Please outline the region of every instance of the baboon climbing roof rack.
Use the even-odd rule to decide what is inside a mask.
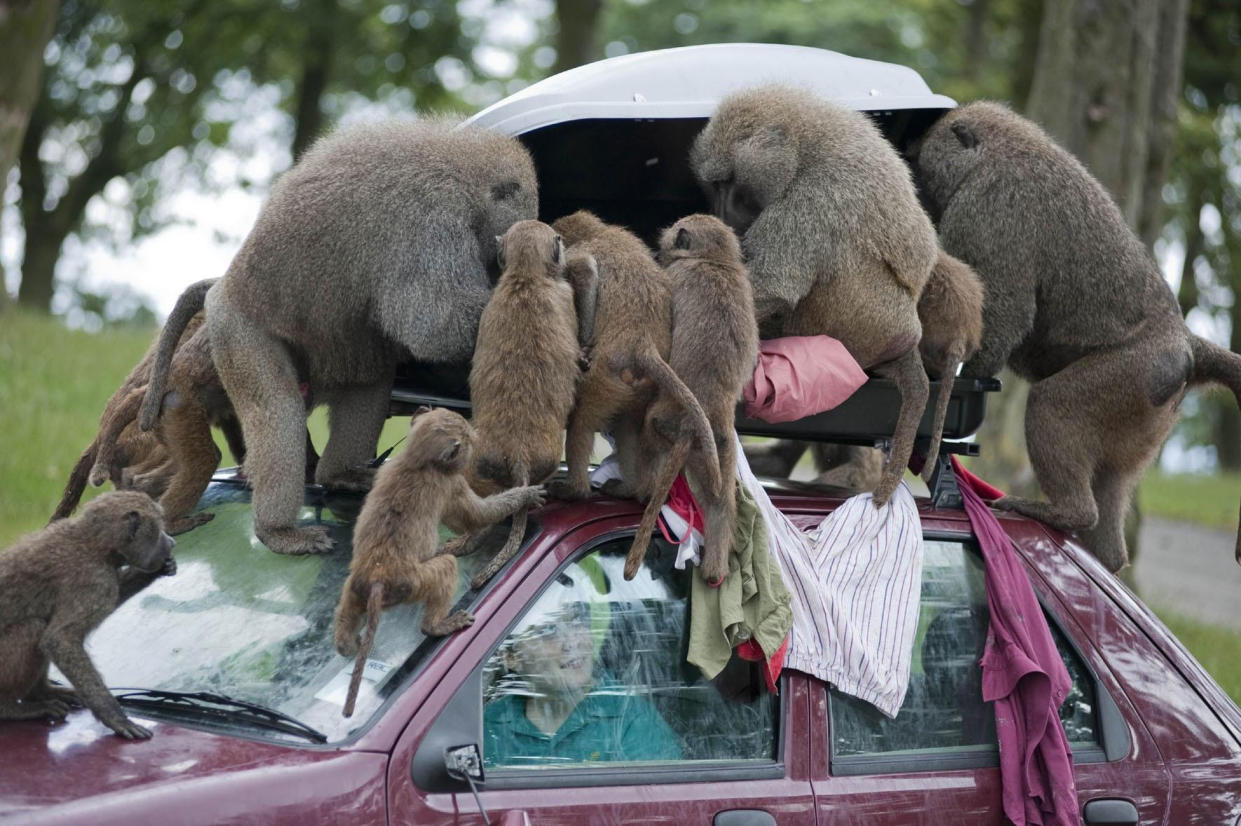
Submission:
[[[914,69],[808,47],[743,43],[685,47],[621,56],[566,71],[521,90],[478,113],[468,122],[517,137],[531,151],[540,185],[539,217],[548,222],[579,209],[589,209],[608,222],[625,225],[653,244],[659,230],[686,215],[708,210],[708,204],[688,165],[689,148],[721,99],[733,91],[763,83],[779,83],[808,88],[838,104],[866,112],[899,149],[922,134],[939,116],[956,105],[952,99],[933,93]],[[740,417],[737,429],[744,434],[866,444],[891,438],[900,398],[891,381],[872,379],[842,406],[821,415],[778,425]],[[393,412],[408,412],[421,403],[468,409],[467,371],[408,364],[401,368],[393,395]],[[957,379],[945,429],[945,439],[962,439],[973,433],[982,421],[986,391],[998,388],[998,382]],[[918,430],[921,436],[929,435],[930,412]],[[958,445],[947,450],[963,451],[971,447]]]

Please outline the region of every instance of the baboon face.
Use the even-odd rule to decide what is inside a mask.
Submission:
[[[949,112],[933,125],[924,136],[909,149],[910,160],[916,170],[920,193],[932,213],[932,218],[937,218],[960,185],[971,173],[977,164],[982,153],[982,130],[978,121],[978,104],[970,104]],[[992,107],[996,104],[985,104]]]
[[[683,258],[702,258],[717,261],[739,261],[741,257],[740,245],[734,232],[724,222],[710,215],[696,214],[679,220],[661,234],[657,258],[661,265],[666,266],[673,261]]]
[[[151,573],[161,570],[169,563],[175,542],[164,530],[163,512],[159,505],[146,494],[129,491],[98,497],[83,511],[83,515],[94,520],[101,520],[107,523],[99,528],[110,532],[118,539],[113,546],[128,564],[141,571]]]
[[[760,89],[740,94],[724,101],[694,142],[690,157],[691,166],[711,205],[712,212],[741,236],[766,208],[786,192],[793,180],[798,168],[798,154],[792,138],[793,123],[785,122],[786,108],[781,101],[770,107],[769,90]]]
[[[564,243],[562,237],[551,227],[536,220],[525,220],[515,224],[498,240],[499,246],[498,262],[503,270],[507,271],[510,267],[521,272],[538,272],[541,267],[551,278],[563,278],[564,260]]]
[[[474,438],[473,428],[462,416],[449,410],[437,409],[417,416],[414,420],[409,436],[410,445],[409,450],[414,451],[413,458],[418,466],[431,465],[445,474],[461,473],[471,460]]]
[[[493,282],[498,278],[502,268],[498,260],[498,239],[514,224],[537,213],[538,202],[537,183],[532,176],[523,174],[533,168],[527,157],[523,163],[513,162],[497,168],[488,190],[478,227],[478,237],[481,255]]]

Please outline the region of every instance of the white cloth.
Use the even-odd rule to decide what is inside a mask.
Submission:
[[[738,439],[737,460],[739,479],[756,499],[765,521],[770,544],[792,598],[793,628],[785,665],[831,683],[840,691],[871,703],[889,717],[897,716],[908,687],[919,608],[924,545],[919,517],[910,487],[902,481],[886,506],[875,509],[870,492],[851,497],[815,528],[804,533],[773,505],[765,490],[751,472]]]

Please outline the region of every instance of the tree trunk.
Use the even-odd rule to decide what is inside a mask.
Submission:
[[[1177,297],[1182,315],[1186,315],[1199,304],[1199,292],[1195,271],[1197,261],[1205,250],[1205,239],[1200,223],[1200,217],[1205,204],[1205,195],[1201,182],[1190,176],[1188,180],[1187,205],[1184,245],[1184,255]]]
[[[30,114],[37,102],[43,70],[43,51],[54,29],[60,0],[0,0],[0,54],[4,55],[4,69],[0,73],[0,214],[3,210],[3,195],[9,171],[17,161]],[[8,303],[4,267],[0,261],[0,309]]]
[[[1157,28],[1156,60],[1152,84],[1147,163],[1137,211],[1136,229],[1145,246],[1152,248],[1162,232],[1164,221],[1163,188],[1168,178],[1175,144],[1178,106],[1182,94],[1184,53],[1188,18],[1188,0],[1164,0],[1160,6]]]
[[[46,225],[34,225],[27,229],[22,268],[22,277],[18,298],[19,303],[23,306],[46,313],[50,312],[54,288],[54,272],[67,234],[60,233]]]
[[[295,163],[320,134],[323,126],[322,98],[327,88],[335,45],[335,36],[337,9],[335,0],[320,0],[315,5],[315,12],[307,17],[311,21],[301,75],[298,81],[296,93],[295,132],[292,147],[293,159]]]
[[[598,23],[605,0],[556,0],[556,15],[559,28],[555,41],[557,57],[552,70],[553,74],[590,62],[598,57],[597,47]]]

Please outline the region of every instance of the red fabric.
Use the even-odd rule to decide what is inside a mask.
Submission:
[[[994,703],[999,745],[1003,811],[1008,820],[1017,826],[1033,825],[1080,826],[1080,818],[1071,751],[1058,712],[1072,685],[1030,581],[1009,538],[980,496],[999,491],[962,470],[954,456],[953,463],[964,505],[984,559],[990,620],[982,661],[982,700]]]
[[[824,336],[780,338],[760,341],[759,355],[753,377],[744,390],[746,416],[773,423],[793,421],[834,408],[851,396],[868,378],[865,373],[839,340]]]
[[[983,500],[992,501],[1004,497],[1005,493],[967,470],[963,467],[956,456],[951,456],[952,466],[959,485],[963,482],[969,486]]]
[[[696,529],[702,534],[705,524],[702,512],[683,474],[678,474],[669,490],[668,498],[665,504],[689,524],[690,530]],[[680,544],[685,537],[677,538],[672,536],[664,520],[659,519],[657,523],[664,538],[671,544]]]
[[[763,662],[762,667],[768,690],[774,694],[778,694],[778,680],[785,661],[791,637],[787,636],[770,658],[766,658],[759,644],[753,639],[746,640],[735,649],[741,658],[753,662]]]

